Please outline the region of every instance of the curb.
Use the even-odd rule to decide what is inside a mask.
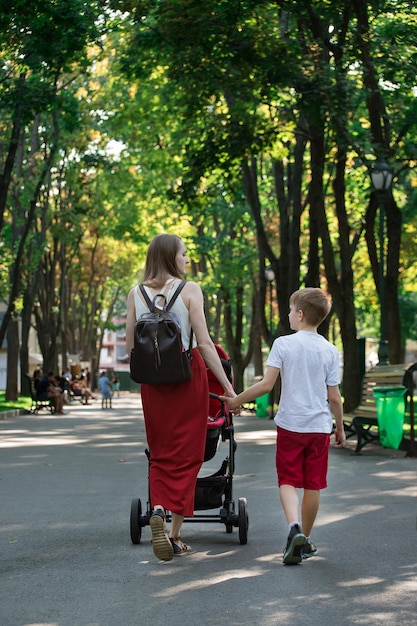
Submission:
[[[24,415],[25,411],[21,409],[11,409],[13,410],[4,411],[0,411],[0,420],[4,420],[19,416],[20,415]]]

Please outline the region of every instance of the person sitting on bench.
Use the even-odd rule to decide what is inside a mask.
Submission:
[[[37,396],[40,400],[48,400],[52,403],[57,414],[63,415],[63,393],[61,388],[56,384],[54,372],[50,371],[47,375],[40,377],[35,385]]]
[[[82,381],[79,377],[75,377],[70,383],[71,390],[74,396],[81,398],[82,402],[88,405],[91,398],[95,398],[89,389],[85,385],[84,387]]]

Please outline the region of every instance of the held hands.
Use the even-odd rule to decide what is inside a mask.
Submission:
[[[219,396],[222,401],[226,403],[230,411],[235,415],[239,415],[240,413],[240,403],[236,396],[233,397],[225,395],[221,395]]]

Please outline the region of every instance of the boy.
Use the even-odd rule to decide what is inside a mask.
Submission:
[[[289,327],[297,333],[275,339],[267,362],[268,368],[263,379],[233,398],[222,396],[230,410],[236,410],[240,404],[250,401],[271,391],[280,373],[282,382],[280,404],[275,420],[277,427],[277,440],[276,463],[281,503],[289,526],[289,534],[283,557],[284,564],[296,564],[317,554],[317,548],[309,539],[319,507],[320,490],[327,486],[328,453],[332,428],[332,412],[336,423],[335,439],[338,446],[343,447],[346,441],[343,425],[343,408],[339,388],[339,357],[337,349],[317,332],[317,328],[330,312],[331,303],[320,288],[306,288],[294,292],[290,298]],[[304,489],[301,507],[301,526],[298,513],[299,503],[297,488]]]

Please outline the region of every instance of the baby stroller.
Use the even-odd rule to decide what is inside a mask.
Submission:
[[[219,508],[218,514],[195,513],[193,517],[185,518],[184,522],[194,522],[219,523],[224,524],[227,533],[232,533],[234,527],[238,528],[239,542],[243,545],[247,543],[247,538],[249,524],[247,498],[238,498],[237,509],[233,497],[233,476],[235,464],[235,454],[237,445],[234,436],[233,416],[218,396],[224,391],[211,371],[207,370],[210,397],[204,462],[213,459],[218,449],[219,441],[228,442],[228,454],[222,463],[218,471],[211,475],[197,478],[195,497],[194,511],[206,511]],[[139,544],[141,540],[142,528],[150,524],[152,509],[148,485],[148,498],[146,512],[142,514],[142,507],[141,500],[137,498],[132,499],[130,518],[130,536],[133,544]],[[217,351],[229,380],[232,380],[231,367],[227,354],[220,346],[216,345]],[[167,522],[171,517],[170,512],[166,511]],[[149,461],[150,451],[146,450],[146,454]]]

